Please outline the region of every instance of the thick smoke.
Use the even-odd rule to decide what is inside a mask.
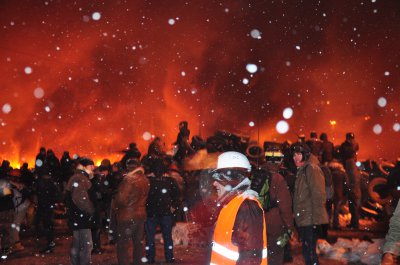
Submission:
[[[309,131],[325,132],[339,145],[347,131],[353,131],[361,145],[361,157],[383,157],[391,159],[397,155],[393,146],[400,133],[393,131],[393,125],[399,121],[399,56],[400,23],[398,1],[338,1],[322,4],[317,1],[308,1],[295,5],[278,1],[224,1],[191,1],[127,1],[115,1],[92,4],[81,2],[50,1],[46,2],[14,1],[1,3],[0,11],[0,67],[1,107],[9,103],[12,111],[0,113],[0,159],[30,162],[41,145],[51,148],[59,155],[65,150],[99,159],[105,157],[117,159],[129,142],[135,141],[144,153],[148,143],[142,136],[145,132],[164,137],[168,149],[176,138],[178,121],[188,120],[192,135],[199,134],[205,138],[219,128],[261,140],[296,140],[296,134],[305,133],[308,137]],[[274,128],[286,107],[293,107],[294,116],[289,120],[290,130],[286,135],[279,135]],[[378,97],[385,97],[388,103],[384,108],[377,106]],[[250,73],[245,69],[248,63],[257,65],[256,73]],[[43,89],[45,95],[38,99],[33,92],[39,87]],[[383,131],[378,135],[372,131],[375,124],[381,124]],[[101,12],[100,20],[92,20],[93,12]],[[25,67],[31,67],[32,73],[25,73]],[[248,127],[251,120],[255,123],[255,127]]]

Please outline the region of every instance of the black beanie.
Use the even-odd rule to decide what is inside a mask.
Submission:
[[[80,164],[85,167],[89,165],[94,165],[93,159],[92,161],[91,159],[86,157],[82,157],[81,159],[80,157],[79,164]]]

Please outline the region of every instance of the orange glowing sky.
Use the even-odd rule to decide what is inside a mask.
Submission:
[[[59,157],[64,150],[100,159],[106,157],[117,159],[129,142],[136,141],[142,152],[146,153],[148,142],[141,137],[146,132],[163,137],[169,148],[175,139],[179,121],[188,120],[192,135],[199,134],[205,139],[219,128],[261,140],[296,140],[296,134],[303,133],[308,136],[310,131],[327,132],[337,145],[343,142],[345,132],[353,131],[360,143],[360,158],[384,158],[392,159],[398,156],[400,134],[392,127],[400,122],[400,69],[400,2],[395,0],[375,1],[306,1],[295,4],[281,1],[201,1],[106,1],[99,3],[84,1],[24,1],[4,1],[0,3],[0,108],[0,160],[27,161],[33,166],[33,158],[40,146],[52,148]],[[294,109],[294,116],[288,120],[290,131],[282,136],[274,128],[286,106]],[[259,70],[251,75],[245,68],[248,63],[256,64]],[[379,107],[377,101],[382,96],[388,101],[386,107]],[[382,127],[382,133],[376,135],[372,130],[377,123]],[[40,87],[45,95],[39,98],[33,93]],[[262,33],[260,38],[254,38],[251,33],[255,29]],[[96,11],[101,14],[98,20],[92,18]],[[255,121],[256,127],[249,127],[249,121]],[[26,66],[33,70],[30,74],[25,73]],[[244,78],[249,80],[248,84],[243,83]]]

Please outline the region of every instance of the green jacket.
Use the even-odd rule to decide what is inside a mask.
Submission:
[[[400,203],[398,203],[394,213],[390,220],[389,226],[389,230],[386,236],[386,241],[383,247],[383,253],[391,253],[397,256],[400,256]]]
[[[300,227],[312,225],[327,224],[328,222],[328,217],[325,205],[326,201],[325,180],[323,173],[318,164],[319,162],[317,158],[313,155],[311,155],[304,165],[298,168],[296,177],[293,204],[296,225]]]

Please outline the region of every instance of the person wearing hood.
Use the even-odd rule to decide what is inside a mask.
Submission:
[[[303,144],[298,144],[293,146],[293,159],[297,167],[297,171],[293,201],[294,215],[299,237],[302,243],[302,252],[306,265],[319,265],[318,256],[316,252],[316,246],[318,235],[318,231],[321,227],[322,224],[328,224],[328,216],[325,205],[326,203],[325,180],[323,173],[319,165],[318,159],[311,153],[309,147]]]
[[[95,210],[93,203],[96,199],[96,196],[93,190],[90,180],[94,173],[94,162],[89,158],[84,157],[79,159],[79,163],[76,171],[72,177],[69,180],[66,187],[66,201],[68,220],[69,225],[73,233],[72,243],[70,255],[71,263],[73,265],[87,265],[91,263],[91,252],[93,247],[91,231],[93,225]]]
[[[259,193],[250,189],[251,182],[249,178],[251,166],[245,155],[237,152],[229,151],[218,156],[217,169],[213,171],[212,177],[214,186],[217,193],[219,211],[213,232],[211,252],[210,264],[227,265],[252,265],[267,264],[267,235],[263,209],[257,198]]]
[[[115,213],[117,224],[117,256],[119,265],[125,265],[130,264],[128,252],[129,241],[133,240],[133,264],[136,265],[142,264],[143,250],[143,246],[142,241],[144,233],[144,223],[146,220],[146,202],[149,191],[149,182],[147,178],[144,174],[144,170],[138,159],[132,159],[132,158],[127,161],[127,169],[130,171],[124,176],[113,201],[112,208]]]

